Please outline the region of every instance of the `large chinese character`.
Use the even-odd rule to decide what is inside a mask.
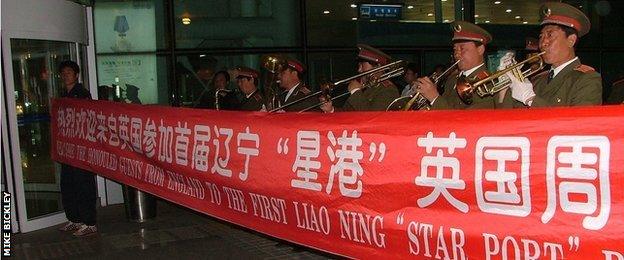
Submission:
[[[259,156],[259,135],[257,134],[250,133],[249,127],[246,127],[245,132],[237,134],[237,147],[238,145],[237,152],[240,154],[245,155],[244,171],[239,173],[239,178],[243,181],[247,179],[248,175],[250,156]],[[242,141],[251,142],[255,143],[250,147],[242,146]]]
[[[233,135],[233,129],[227,128],[219,128],[216,126],[214,126],[215,136],[213,143],[215,147],[215,152],[214,163],[211,169],[211,172],[214,173],[216,172],[222,176],[231,177],[232,171],[226,168],[229,162],[230,156],[230,152],[229,143]],[[225,154],[225,158],[220,157],[220,142],[219,138],[223,135],[225,136],[224,146]]]
[[[116,118],[112,112],[108,118],[108,123],[107,123],[109,131],[109,145],[116,147],[120,145],[120,141],[117,126],[117,116]]]
[[[561,209],[565,212],[587,215],[583,221],[583,227],[592,230],[602,229],[609,219],[610,207],[609,159],[610,155],[610,143],[607,137],[603,136],[554,136],[549,140],[547,152],[547,186],[548,196],[547,207],[541,218],[543,223],[549,222],[554,216],[557,204],[557,194],[559,197]],[[593,184],[598,180],[598,185]]]
[[[88,110],[87,121],[87,134],[86,138],[87,140],[92,142],[96,142],[95,133],[96,133],[97,125],[97,119],[96,112],[93,110]]]
[[[425,147],[427,154],[431,154],[434,147],[439,148],[435,156],[424,156],[421,160],[421,175],[415,178],[415,183],[420,186],[433,187],[433,191],[425,197],[417,200],[417,204],[422,208],[426,207],[434,203],[441,194],[453,206],[464,213],[468,212],[468,205],[458,200],[451,195],[448,189],[454,189],[465,190],[465,182],[461,180],[459,175],[460,171],[460,167],[459,160],[454,157],[445,157],[443,150],[444,148],[448,149],[448,153],[452,155],[457,148],[466,148],[466,139],[462,138],[456,138],[456,134],[453,132],[450,133],[449,138],[434,138],[432,132],[429,131],[426,138],[418,138],[417,143],[419,147]],[[444,168],[450,168],[452,174],[450,179],[443,177]],[[429,166],[435,168],[435,177],[431,177],[427,174]]]
[[[143,135],[144,135],[143,139],[144,149],[144,153],[148,158],[152,158],[155,154],[155,150],[156,142],[155,140],[157,135],[155,123],[153,119],[147,118],[146,123]]]
[[[173,160],[173,156],[171,151],[173,142],[173,127],[164,125],[162,118],[160,124],[158,128],[159,135],[158,152],[158,159],[161,161],[171,163]]]
[[[96,140],[102,143],[106,143],[107,141],[106,132],[107,134],[108,130],[106,119],[106,115],[105,115],[101,112],[97,115],[97,120],[98,124],[97,125],[97,129]]]
[[[131,142],[133,150],[138,153],[142,153],[141,136],[142,138],[142,119],[140,118],[133,117],[131,120]]]
[[[292,171],[296,173],[298,179],[291,179],[291,187],[306,189],[317,191],[321,191],[322,187],[320,183],[316,182],[318,174],[317,170],[321,168],[321,163],[314,159],[318,158],[320,151],[320,133],[317,131],[298,131],[297,136],[297,153],[295,161],[292,166]]]
[[[63,108],[59,108],[57,112],[57,131],[62,135],[60,136],[66,137],[67,135],[66,125],[65,122],[66,122],[65,117],[65,111]]]
[[[65,119],[66,132],[67,134],[65,135],[71,138],[75,137],[74,136],[75,126],[75,109],[73,108],[66,108]]]
[[[132,150],[131,148],[129,130],[128,126],[130,122],[129,116],[125,115],[120,115],[118,118],[119,126],[118,131],[119,129],[119,137],[121,141],[121,147],[119,147],[123,150],[124,149]]]
[[[75,116],[76,116],[76,126],[77,138],[84,139],[86,139],[86,135],[85,131],[87,120],[87,112],[82,109],[81,108],[80,112],[77,112]]]
[[[175,140],[175,158],[176,163],[180,165],[187,166],[188,164],[188,154],[189,136],[191,132],[186,121],[183,125],[179,121],[178,124],[175,128],[176,137]]]
[[[478,140],[475,153],[475,184],[477,199],[477,204],[482,211],[491,213],[523,217],[528,215],[531,211],[531,205],[529,175],[530,156],[529,158],[530,143],[528,139],[524,137],[483,137]],[[495,185],[495,189],[484,188],[484,185],[490,184]],[[495,162],[495,167],[489,168],[487,162]],[[519,189],[517,184],[518,180],[520,182]],[[514,171],[511,166],[518,170]],[[486,170],[484,174],[484,169],[492,169]]]
[[[362,144],[362,139],[357,136],[357,131],[353,131],[351,137],[347,136],[347,131],[344,130],[341,137],[335,138],[335,137],[332,131],[327,134],[332,146],[340,146],[335,152],[331,147],[327,149],[328,154],[331,161],[335,163],[330,167],[330,174],[328,183],[326,187],[326,191],[329,195],[333,186],[335,175],[338,174],[339,189],[342,195],[347,197],[356,198],[360,197],[362,192],[362,184],[358,177],[363,175],[363,170],[359,162],[363,157],[363,152],[357,150]]]
[[[208,170],[208,156],[209,150],[210,130],[210,126],[200,125],[195,125],[194,130],[194,135],[195,139],[193,151],[193,161],[192,168],[200,171],[207,172]]]

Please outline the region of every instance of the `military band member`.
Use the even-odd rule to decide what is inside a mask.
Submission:
[[[259,72],[256,70],[246,67],[240,67],[236,69],[237,74],[236,79],[237,84],[239,88],[244,95],[243,99],[239,108],[239,110],[248,111],[259,111],[263,109],[264,99],[261,93],[257,88],[258,84]]]
[[[551,65],[549,70],[535,77],[535,82],[521,81],[509,74],[513,82],[510,87],[511,97],[523,104],[513,104],[517,106],[542,107],[592,105],[598,105],[602,103],[602,82],[600,74],[590,67],[582,64],[576,55],[574,47],[580,38],[589,32],[591,25],[589,20],[584,13],[572,6],[562,3],[551,2],[543,4],[540,10],[542,21],[542,26],[539,41],[539,49],[546,52],[543,56],[545,63]]]
[[[385,111],[391,102],[399,96],[398,88],[390,81],[386,80],[370,86],[370,76],[365,76],[350,82],[348,86],[348,90],[351,94],[343,106],[340,110],[347,111]],[[370,46],[363,44],[357,44],[359,50],[358,57],[358,73],[362,73],[387,64],[391,61],[391,57],[379,50]],[[331,113],[335,111],[332,102],[330,101],[320,106],[322,110],[327,113]],[[321,97],[321,101],[325,101],[325,97]]]
[[[287,66],[285,69],[278,73],[279,85],[284,90],[280,95],[281,105],[297,100],[310,94],[310,90],[302,83],[303,74],[305,70],[304,65],[296,59],[288,58],[287,61]],[[313,98],[308,98],[290,106],[284,108],[284,111],[289,112],[296,112],[307,108],[313,106],[318,102]]]
[[[460,60],[457,66],[459,71],[448,76],[444,84],[442,96],[438,91],[437,87],[430,78],[424,77],[417,79],[418,86],[420,93],[431,103],[431,109],[486,109],[495,107],[495,102],[492,96],[481,97],[475,94],[472,97],[473,103],[469,105],[464,103],[459,97],[455,88],[458,77],[463,76],[471,78],[488,71],[484,61],[485,46],[492,41],[492,36],[484,29],[474,24],[463,21],[455,21],[451,26],[453,33],[452,44],[453,42],[453,55],[455,60]]]
[[[215,92],[210,93],[214,98],[212,99],[215,104],[215,108],[217,107],[222,110],[235,110],[239,107],[240,103],[238,99],[236,94],[232,90],[228,88],[230,81],[230,77],[229,72],[225,71],[219,71],[215,73],[212,81],[214,85]],[[216,99],[218,94],[218,105]]]

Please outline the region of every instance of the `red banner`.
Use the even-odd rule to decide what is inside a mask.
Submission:
[[[55,160],[83,168],[209,215],[276,237],[321,250],[353,258],[396,257],[472,259],[624,259],[624,106],[552,109],[406,112],[374,112],[322,114],[277,114],[200,110],[79,100],[60,99],[53,101],[52,152]]]

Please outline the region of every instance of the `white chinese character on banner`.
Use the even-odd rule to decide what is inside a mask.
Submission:
[[[214,126],[215,136],[213,139],[213,143],[215,147],[215,152],[214,163],[211,169],[212,174],[216,172],[222,176],[231,177],[232,175],[232,171],[226,168],[229,162],[230,156],[230,151],[229,144],[231,139],[233,135],[233,129],[227,128],[219,128],[216,126]],[[225,143],[224,141],[225,158],[220,157],[220,145],[219,139],[221,135],[225,135]]]
[[[429,131],[426,138],[418,138],[417,143],[419,147],[425,147],[427,154],[431,154],[434,147],[439,148],[435,156],[424,156],[421,160],[421,175],[415,178],[415,183],[420,186],[433,187],[433,191],[425,197],[417,200],[417,204],[422,208],[426,207],[434,203],[441,194],[453,206],[464,213],[468,212],[468,204],[458,200],[451,195],[448,189],[452,189],[465,190],[465,182],[461,180],[459,175],[460,171],[460,167],[459,160],[454,157],[445,157],[443,150],[444,148],[448,149],[448,153],[452,155],[457,148],[466,148],[466,139],[462,138],[456,138],[456,134],[453,132],[450,133],[449,138],[434,138],[432,132]],[[450,179],[443,176],[444,168],[450,168],[452,174]],[[435,178],[428,175],[428,167],[435,167]]]
[[[133,150],[138,153],[142,153],[141,136],[142,138],[142,119],[140,118],[133,117],[131,120],[131,142]]]
[[[96,135],[97,123],[97,119],[96,112],[93,110],[88,110],[87,121],[87,134],[86,139],[91,142],[96,142],[95,133]]]
[[[522,217],[528,216],[531,211],[531,205],[529,175],[530,157],[529,158],[530,144],[528,138],[522,137],[483,137],[478,140],[475,152],[476,156],[475,161],[475,185],[478,206],[483,212]],[[495,184],[495,190],[488,190],[484,192],[484,185],[489,183]],[[487,167],[486,162],[495,162],[495,167]],[[510,170],[510,165],[515,167],[519,172]]]
[[[77,138],[84,139],[86,139],[86,135],[85,131],[87,120],[87,112],[82,109],[81,110],[81,111],[76,113],[76,126]]]
[[[163,162],[172,163],[173,159],[172,151],[171,151],[173,143],[173,127],[164,125],[162,118],[160,124],[158,128],[159,135],[158,152],[158,159]]]
[[[147,118],[146,123],[143,134],[144,153],[148,158],[152,158],[155,154],[155,150],[156,142],[155,140],[157,135],[156,131],[156,127],[155,123],[153,119]]]
[[[73,108],[66,108],[65,118],[65,122],[67,137],[73,138],[74,137],[75,125],[75,109]]]
[[[328,147],[327,152],[331,161],[335,163],[330,167],[330,174],[328,183],[326,187],[326,193],[330,194],[333,186],[335,175],[338,174],[339,190],[343,196],[354,198],[360,198],[362,191],[362,183],[358,176],[363,176],[363,169],[359,162],[363,157],[363,152],[357,150],[362,144],[362,139],[357,136],[357,131],[353,131],[350,137],[346,135],[348,131],[344,130],[341,137],[336,138],[332,131],[328,132],[328,137],[332,146],[332,147]],[[339,148],[334,152],[333,147],[339,146]]]
[[[189,135],[191,134],[191,130],[188,127],[188,123],[185,121],[183,126],[180,121],[175,128],[176,137],[175,140],[175,158],[176,163],[180,165],[187,166],[188,164],[188,157]]]
[[[210,127],[203,125],[195,125],[194,130],[194,140],[195,140],[193,148],[193,161],[192,168],[193,168],[199,171],[208,172],[208,161],[210,134]]]
[[[547,185],[548,197],[546,209],[541,218],[543,223],[547,223],[553,218],[557,205],[557,196],[559,196],[560,207],[564,212],[587,215],[583,221],[583,228],[591,230],[600,230],[607,222],[609,217],[611,204],[610,195],[609,170],[610,142],[606,136],[554,136],[549,140],[547,152]],[[597,179],[599,184],[594,184]],[[574,200],[580,197],[584,198]]]
[[[244,181],[248,178],[248,174],[250,157],[259,155],[259,142],[260,142],[258,134],[250,133],[249,127],[246,127],[245,132],[237,134],[237,147],[238,145],[237,152],[240,154],[245,155],[244,171],[239,173],[239,178]],[[254,144],[252,147],[242,146],[242,141],[253,142]]]
[[[130,122],[129,116],[125,115],[121,115],[118,117],[119,127],[119,137],[121,141],[121,147],[120,147],[122,150],[127,149],[131,151],[132,150],[131,148],[129,130],[128,126]]]
[[[108,123],[107,123],[109,131],[109,145],[116,147],[120,145],[120,141],[118,133],[117,124],[117,116],[116,118],[112,112],[108,118]]]
[[[107,124],[106,119],[107,119],[105,115],[104,114],[100,112],[97,116],[97,129],[96,140],[102,143],[106,143],[107,141],[106,133],[108,132]]]
[[[322,185],[316,181],[318,176],[317,170],[319,170],[321,166],[320,162],[314,159],[318,158],[320,151],[320,133],[317,131],[298,131],[297,136],[297,153],[295,161],[292,166],[292,171],[296,173],[298,179],[291,179],[291,187],[306,189],[317,191],[321,191]]]
[[[62,135],[60,136],[66,137],[67,133],[66,125],[65,122],[66,122],[65,117],[65,111],[63,108],[59,108],[57,112],[57,131]]]

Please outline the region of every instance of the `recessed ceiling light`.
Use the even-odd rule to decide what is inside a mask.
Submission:
[[[474,17],[477,18],[480,16],[477,14],[475,14]]]
[[[523,21],[523,24],[528,24],[528,21]]]
[[[515,19],[520,19],[522,17],[520,16],[515,16]]]
[[[409,5],[407,8],[409,9],[413,9],[415,7],[413,5]]]
[[[357,19],[358,18],[355,17],[351,18],[351,20],[356,21]]]
[[[355,4],[351,4],[350,6],[351,8],[355,8],[358,6]]]
[[[427,15],[428,17],[432,17],[433,15],[433,13],[428,13]]]
[[[189,25],[191,23],[191,19],[188,17],[183,17],[182,19],[182,23],[185,25]]]
[[[447,0],[440,0],[443,2],[447,2]]]
[[[510,13],[513,11],[510,9],[506,9],[505,13],[506,11],[506,13]]]
[[[447,23],[450,21],[447,19],[445,19],[444,22]]]
[[[490,23],[490,20],[486,20],[485,23]]]
[[[325,10],[324,9],[323,14],[328,14],[331,12],[329,10]]]
[[[501,1],[495,1],[494,4],[499,5],[497,4],[501,4]]]

